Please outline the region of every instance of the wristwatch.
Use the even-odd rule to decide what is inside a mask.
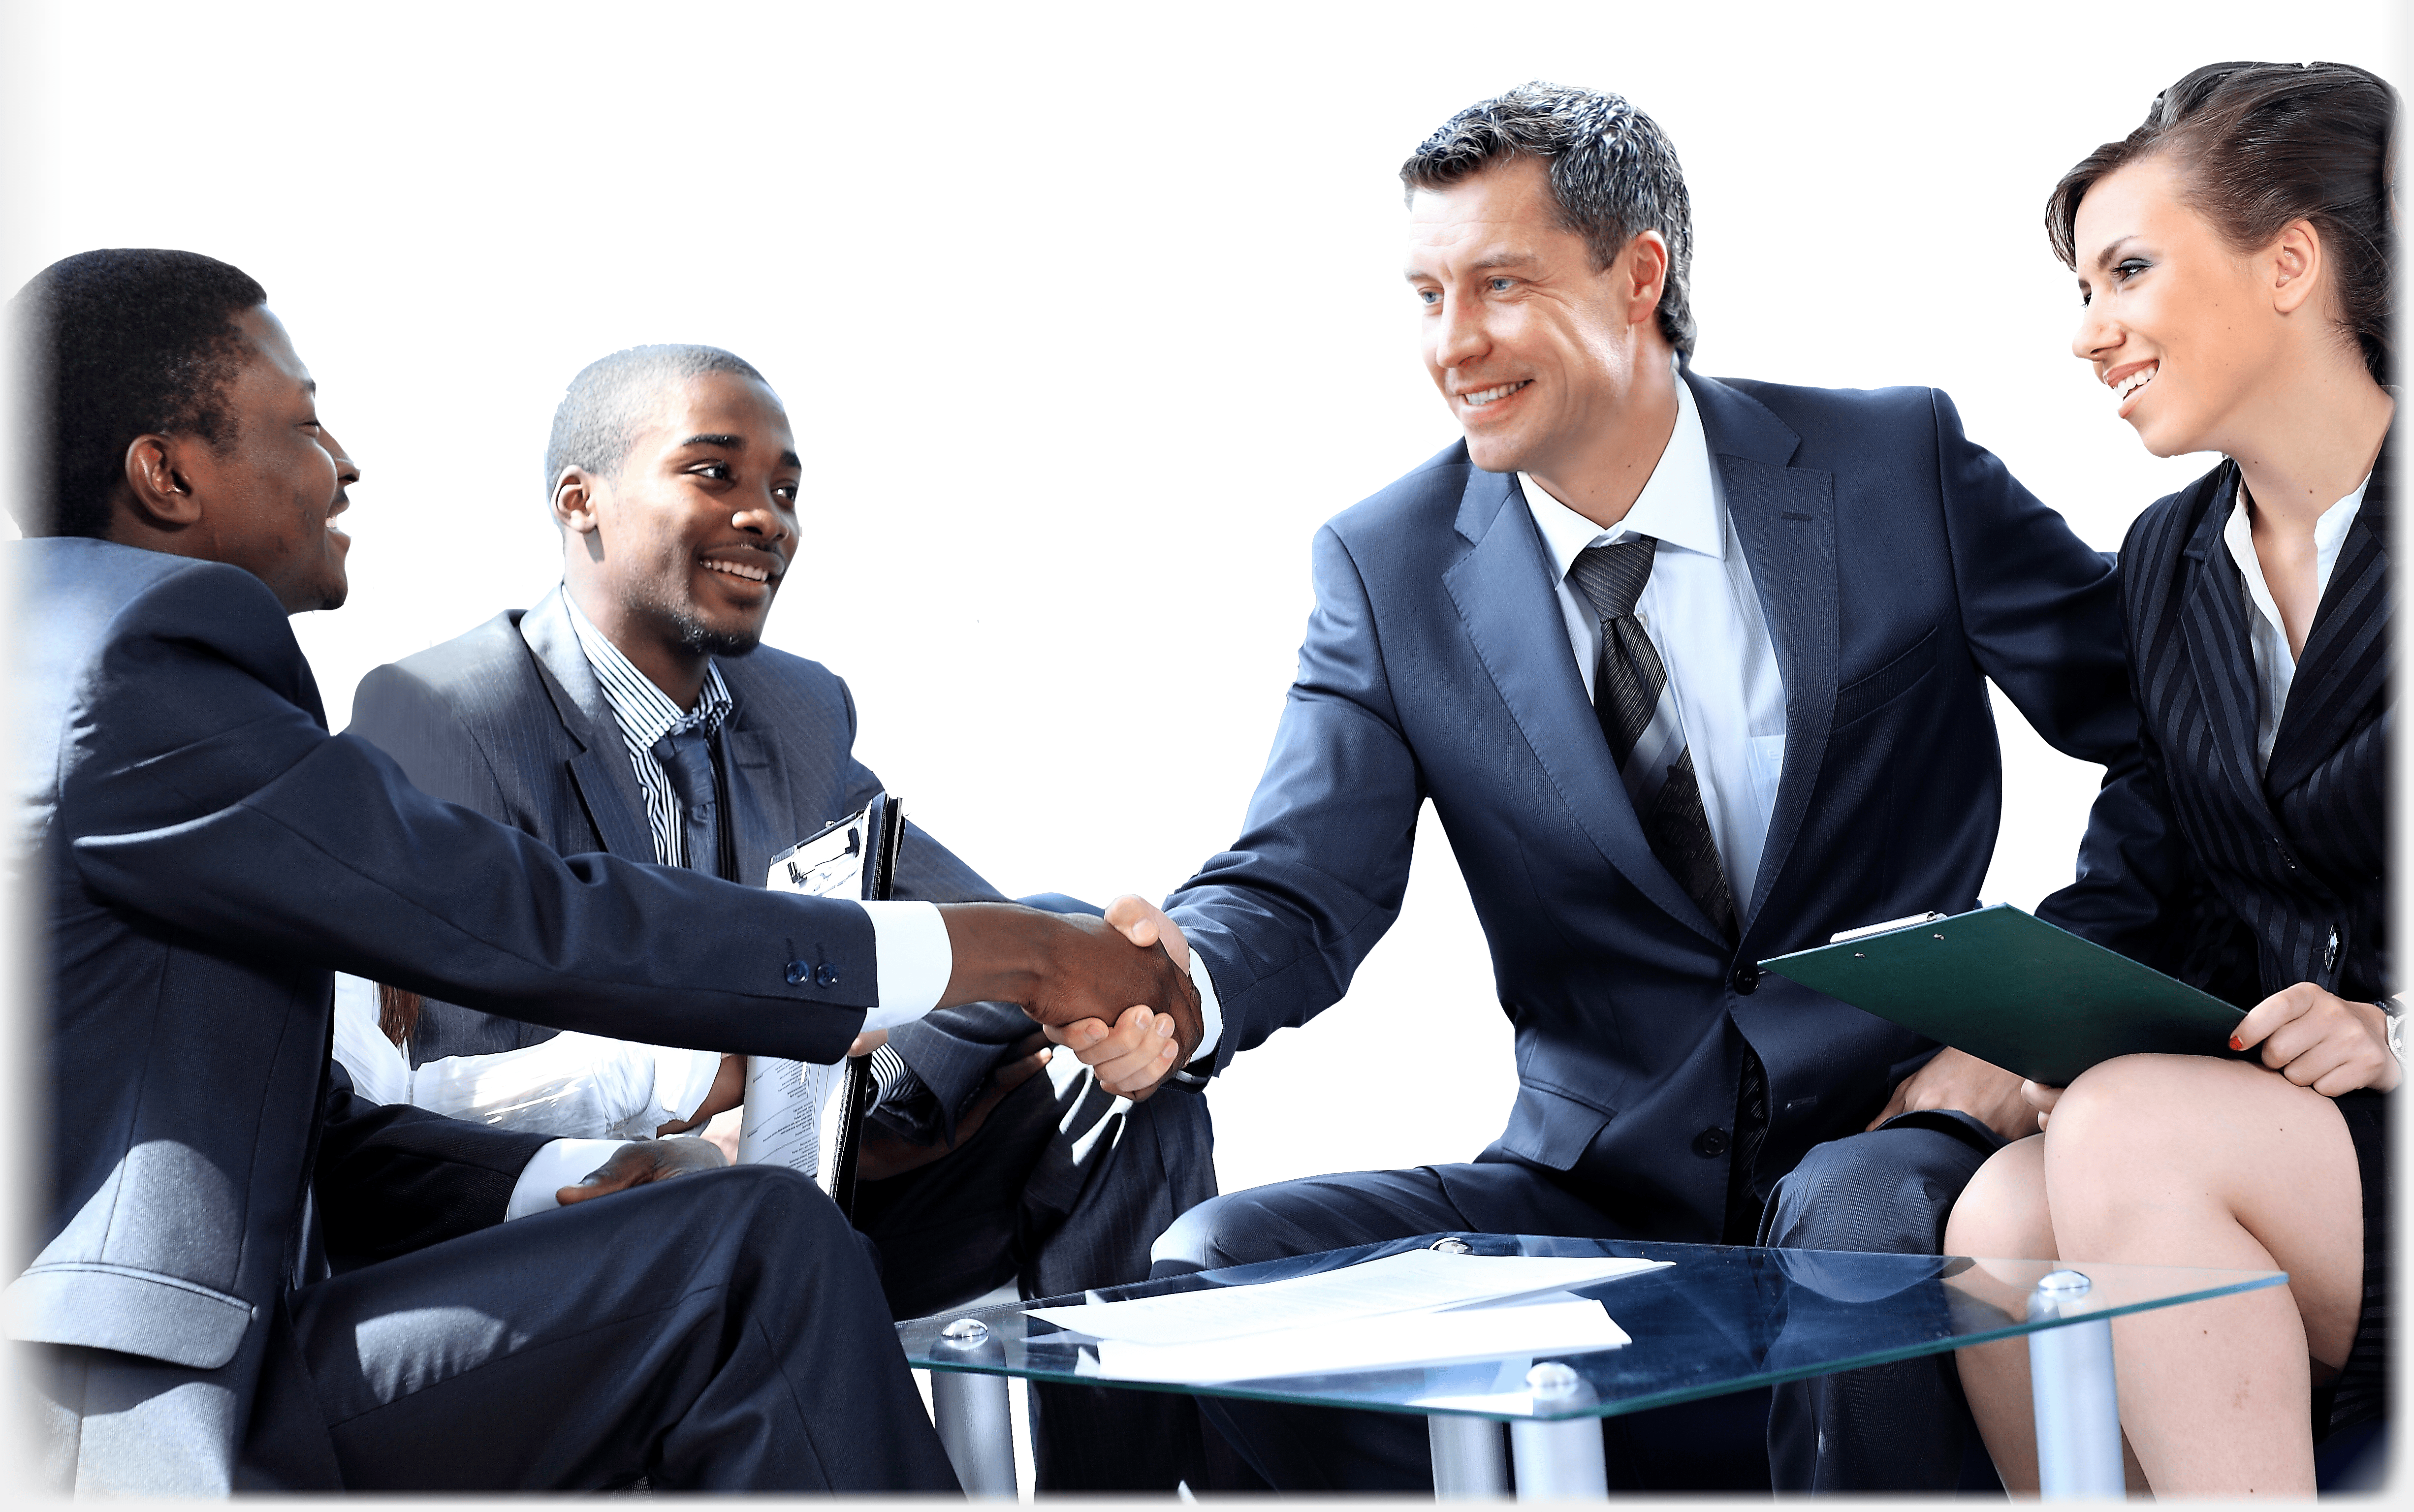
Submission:
[[[2405,1012],[2402,996],[2393,996],[2380,1001],[2376,1004],[2384,1015],[2386,1020],[2385,1042],[2391,1054],[2403,1065],[2406,1060],[2404,1044]]]

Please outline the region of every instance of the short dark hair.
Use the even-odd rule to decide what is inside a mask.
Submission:
[[[101,249],[65,258],[38,273],[13,299],[10,312],[18,351],[25,474],[10,508],[26,536],[106,536],[112,497],[124,482],[127,449],[142,434],[191,434],[221,451],[235,438],[234,416],[224,407],[225,388],[242,366],[240,315],[266,303],[262,285],[231,265],[196,253],[164,249]]]
[[[625,348],[589,364],[572,379],[555,413],[545,461],[548,498],[566,467],[577,467],[607,477],[617,475],[664,390],[709,373],[730,373],[768,385],[756,368],[728,351],[703,345],[660,344]]]
[[[2055,255],[2076,269],[2075,216],[2088,190],[2116,170],[2147,157],[2167,154],[2180,172],[2185,197],[2232,247],[2243,252],[2262,249],[2287,225],[2302,218],[2315,226],[2334,273],[2343,334],[2355,340],[2375,380],[2388,384],[2393,365],[2392,278],[2396,230],[2394,133],[2398,96],[2390,85],[2365,69],[2340,64],[2223,63],[2197,68],[2156,96],[2143,124],[2125,138],[2099,146],[2061,179],[2048,200],[2045,223]]]
[[[1691,355],[1698,332],[1690,305],[1690,267],[1692,246],[1689,195],[1673,144],[1658,125],[1620,96],[1536,81],[1460,111],[1419,146],[1399,170],[1408,194],[1448,187],[1507,159],[1523,156],[1545,160],[1562,227],[1585,236],[1596,272],[1606,269],[1638,232],[1658,230],[1668,245],[1668,268],[1657,313],[1659,328],[1676,350]]]

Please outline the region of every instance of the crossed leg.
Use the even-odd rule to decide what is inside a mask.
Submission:
[[[2347,1358],[2363,1294],[2362,1212],[2359,1168],[2346,1124],[2330,1100],[2256,1064],[2198,1057],[2133,1056],[2104,1063],[2077,1079],[2055,1108],[2046,1134],[2007,1147],[1974,1178],[1949,1223],[1946,1247],[1954,1253],[2288,1271],[2290,1284],[2194,1305],[2134,1314],[2113,1321],[2122,1421],[2139,1465],[2158,1494],[2310,1493],[2315,1490],[2309,1398],[2316,1372],[2333,1373]],[[2035,1487],[2024,1342],[2013,1341],[1960,1353],[1963,1382],[1998,1468],[2014,1490]]]

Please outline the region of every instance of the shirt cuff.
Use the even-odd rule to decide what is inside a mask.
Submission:
[[[868,1011],[863,1030],[890,1029],[919,1019],[938,1004],[953,973],[952,950],[946,925],[936,906],[929,902],[887,900],[861,903],[873,926],[881,1002]]]
[[[712,1089],[723,1058],[721,1052],[658,1046],[652,1048],[655,1065],[652,1105],[663,1115],[654,1122],[685,1121],[692,1119]]]
[[[1189,951],[1189,976],[1200,995],[1202,1028],[1201,1040],[1191,1063],[1211,1059],[1220,1042],[1222,1024],[1220,1004],[1214,983],[1200,952],[1193,948]]]
[[[559,1207],[556,1193],[560,1187],[574,1184],[602,1164],[624,1141],[605,1139],[572,1138],[553,1140],[539,1149],[523,1169],[512,1193],[503,1218],[506,1222]]]

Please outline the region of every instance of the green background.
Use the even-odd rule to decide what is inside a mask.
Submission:
[[[65,246],[192,246],[259,274],[321,384],[321,412],[368,472],[354,497],[351,606],[296,622],[339,728],[361,673],[541,595],[561,569],[537,467],[555,400],[583,363],[639,341],[706,341],[744,352],[786,396],[807,460],[804,556],[769,626],[772,645],[829,661],[862,706],[862,753],[925,826],[1006,891],[1165,894],[1233,837],[1265,755],[1308,608],[1308,535],[1456,435],[1417,361],[1417,316],[1398,275],[1406,226],[1393,168],[1452,111],[1534,76],[1622,91],[1673,134],[1693,193],[1701,371],[1838,387],[1939,383],[1971,431],[2099,547],[2205,461],[2147,457],[2069,348],[2077,295],[2046,248],[2039,208],[2063,168],[2138,124],[2156,88],[2221,57],[2380,63],[2380,5],[1462,5],[975,7],[830,5],[122,5],[67,0]],[[1500,1130],[1514,1080],[1479,926],[1438,828],[1426,821],[1406,912],[1339,1007],[1242,1058],[1212,1091],[1223,1189],[1329,1169],[1467,1160]],[[2066,878],[2096,771],[2056,756],[1999,703],[2009,797],[1986,898],[2029,906]]]

